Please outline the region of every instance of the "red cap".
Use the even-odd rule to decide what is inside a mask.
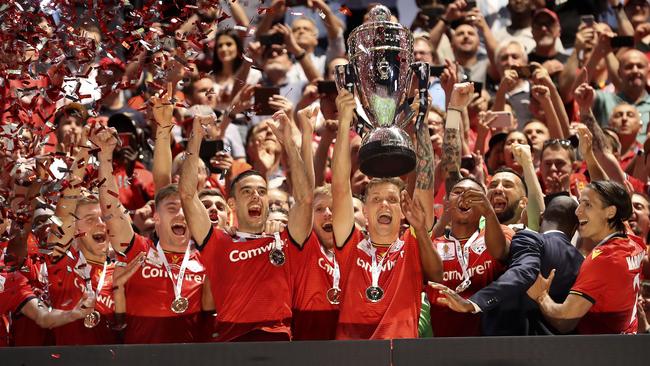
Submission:
[[[553,18],[555,22],[559,24],[560,23],[559,18],[556,13],[549,9],[545,8],[541,8],[536,10],[533,15],[533,19],[542,14],[545,14]]]

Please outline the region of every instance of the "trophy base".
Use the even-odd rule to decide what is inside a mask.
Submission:
[[[372,141],[362,145],[359,151],[359,157],[360,169],[366,176],[379,178],[396,177],[404,175],[415,169],[416,164],[416,153],[411,149],[404,146],[386,145],[382,145],[381,141]]]

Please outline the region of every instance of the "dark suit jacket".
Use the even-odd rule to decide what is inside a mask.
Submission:
[[[469,298],[482,309],[482,331],[484,335],[516,335],[553,334],[553,330],[546,325],[536,303],[527,296],[526,291],[535,281],[540,271],[546,278],[552,269],[557,270],[549,292],[554,301],[560,303],[565,300],[571,287],[577,277],[581,264],[584,259],[577,249],[570,244],[570,239],[563,233],[554,231],[542,234],[529,230],[521,230],[513,237],[511,242],[508,263],[508,270],[489,285]]]

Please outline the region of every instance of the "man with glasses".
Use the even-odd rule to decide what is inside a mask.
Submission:
[[[545,8],[535,11],[532,22],[532,34],[536,44],[535,49],[527,55],[530,62],[537,62],[547,69],[549,75],[554,76],[563,70],[563,65],[568,60],[568,56],[559,52],[556,47],[557,40],[560,36],[561,32],[560,24],[558,16],[551,10]]]

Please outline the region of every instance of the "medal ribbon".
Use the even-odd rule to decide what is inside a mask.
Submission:
[[[367,253],[371,256],[372,262],[371,269],[371,273],[372,287],[379,287],[378,283],[380,275],[382,271],[381,269],[385,260],[393,251],[394,246],[398,243],[402,242],[399,238],[390,245],[386,253],[378,263],[377,258],[377,249],[371,244],[370,240],[366,240],[368,246]],[[402,246],[398,244],[400,247]]]
[[[282,251],[283,247],[283,243],[280,237],[280,233],[276,232],[272,234],[273,235],[275,239],[274,242],[274,249],[276,249]]]
[[[332,256],[333,272],[332,274],[333,282],[332,288],[339,289],[340,277],[340,269],[337,261],[336,260],[335,255],[332,255]],[[323,248],[322,246],[319,246],[321,251],[328,260],[330,259],[330,258],[327,253]]]
[[[95,294],[95,298],[97,298],[100,292],[104,285],[106,272],[108,261],[104,260],[103,268],[98,282],[96,291],[93,291],[91,279],[91,268],[88,264],[81,250],[79,252],[79,261],[84,269],[84,274],[86,282],[87,291]]]
[[[461,284],[457,287],[456,292],[461,292],[465,290],[471,283],[471,282],[468,270],[469,264],[469,248],[477,238],[479,234],[479,230],[476,230],[461,249],[460,243],[457,239],[450,235],[450,237],[454,242],[457,255],[458,261],[461,267],[463,275],[463,280]]]
[[[174,291],[175,299],[181,298],[181,294],[182,284],[184,279],[184,275],[189,259],[190,250],[192,242],[188,243],[179,271],[177,281],[174,281],[173,275],[170,267],[163,250],[159,242],[158,242],[156,246],[157,251],[161,259],[169,277],[172,282]]]

